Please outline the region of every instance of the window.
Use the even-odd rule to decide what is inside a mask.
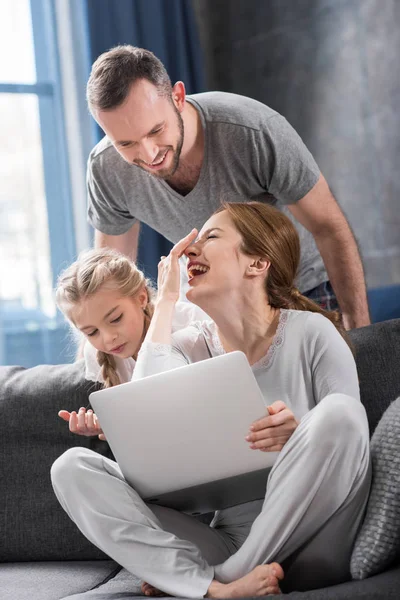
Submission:
[[[0,6],[0,170],[0,364],[29,366],[42,363],[58,363],[70,361],[74,353],[73,344],[68,342],[69,331],[62,316],[57,313],[53,297],[53,289],[58,272],[73,260],[76,252],[67,151],[57,46],[54,4],[51,0],[19,0],[15,2],[3,2]]]

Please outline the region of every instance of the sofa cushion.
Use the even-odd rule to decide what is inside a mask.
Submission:
[[[84,365],[81,361],[75,364],[56,366],[47,365],[26,369],[19,367],[0,367],[0,471],[2,484],[0,488],[0,561],[94,559],[106,557],[82,535],[60,506],[54,494],[50,479],[50,468],[55,459],[70,447],[79,445],[94,449],[108,456],[112,456],[107,443],[101,441],[96,437],[88,438],[71,434],[66,423],[57,416],[59,409],[76,410],[88,404],[88,394],[99,386],[84,379]]]
[[[5,600],[60,600],[67,595],[85,592],[101,585],[114,576],[120,568],[112,561],[86,561],[56,562],[14,563],[8,563],[0,564],[0,597]]]
[[[366,409],[370,428],[371,436],[385,409],[400,395],[400,318],[349,331],[349,335],[355,349],[357,366],[360,384],[361,399]]]
[[[351,562],[351,572],[354,579],[363,579],[382,571],[389,566],[400,552],[400,398],[391,404],[384,414],[375,431],[371,441],[372,473],[372,484],[365,518],[354,547]]]

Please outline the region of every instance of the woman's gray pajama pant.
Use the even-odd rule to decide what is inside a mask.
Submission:
[[[370,485],[369,435],[364,406],[352,397],[340,394],[333,394],[323,399],[316,407],[305,415],[294,433],[281,451],[269,477],[264,502],[253,502],[218,512],[211,527],[188,515],[156,505],[147,506],[125,480],[116,463],[87,449],[75,448],[68,450],[54,463],[51,473],[54,490],[62,506],[86,537],[114,560],[136,576],[171,595],[192,598],[204,596],[213,578],[223,583],[231,582],[248,573],[258,565],[275,561],[283,565],[285,572],[285,589],[308,589],[333,584],[350,578],[349,565],[352,546],[364,512]]]

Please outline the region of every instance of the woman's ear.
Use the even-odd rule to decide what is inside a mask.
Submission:
[[[247,275],[253,277],[262,275],[266,275],[270,267],[270,262],[265,258],[259,257],[255,257],[248,266],[246,272]]]

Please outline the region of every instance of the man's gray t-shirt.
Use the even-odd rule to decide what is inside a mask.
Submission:
[[[164,181],[125,161],[117,152],[107,137],[100,141],[90,154],[88,165],[88,220],[94,228],[108,235],[118,235],[127,232],[137,220],[147,224],[175,244],[194,227],[199,229],[223,201],[238,202],[255,200],[274,204],[289,216],[299,232],[301,243],[301,260],[297,282],[300,290],[305,292],[329,279],[312,235],[293,218],[287,208],[307,194],[317,182],[320,174],[317,164],[296,132],[280,114],[258,101],[242,96],[221,92],[208,92],[190,96],[186,99],[199,111],[205,134],[204,158],[198,182],[192,191],[183,197]]]

